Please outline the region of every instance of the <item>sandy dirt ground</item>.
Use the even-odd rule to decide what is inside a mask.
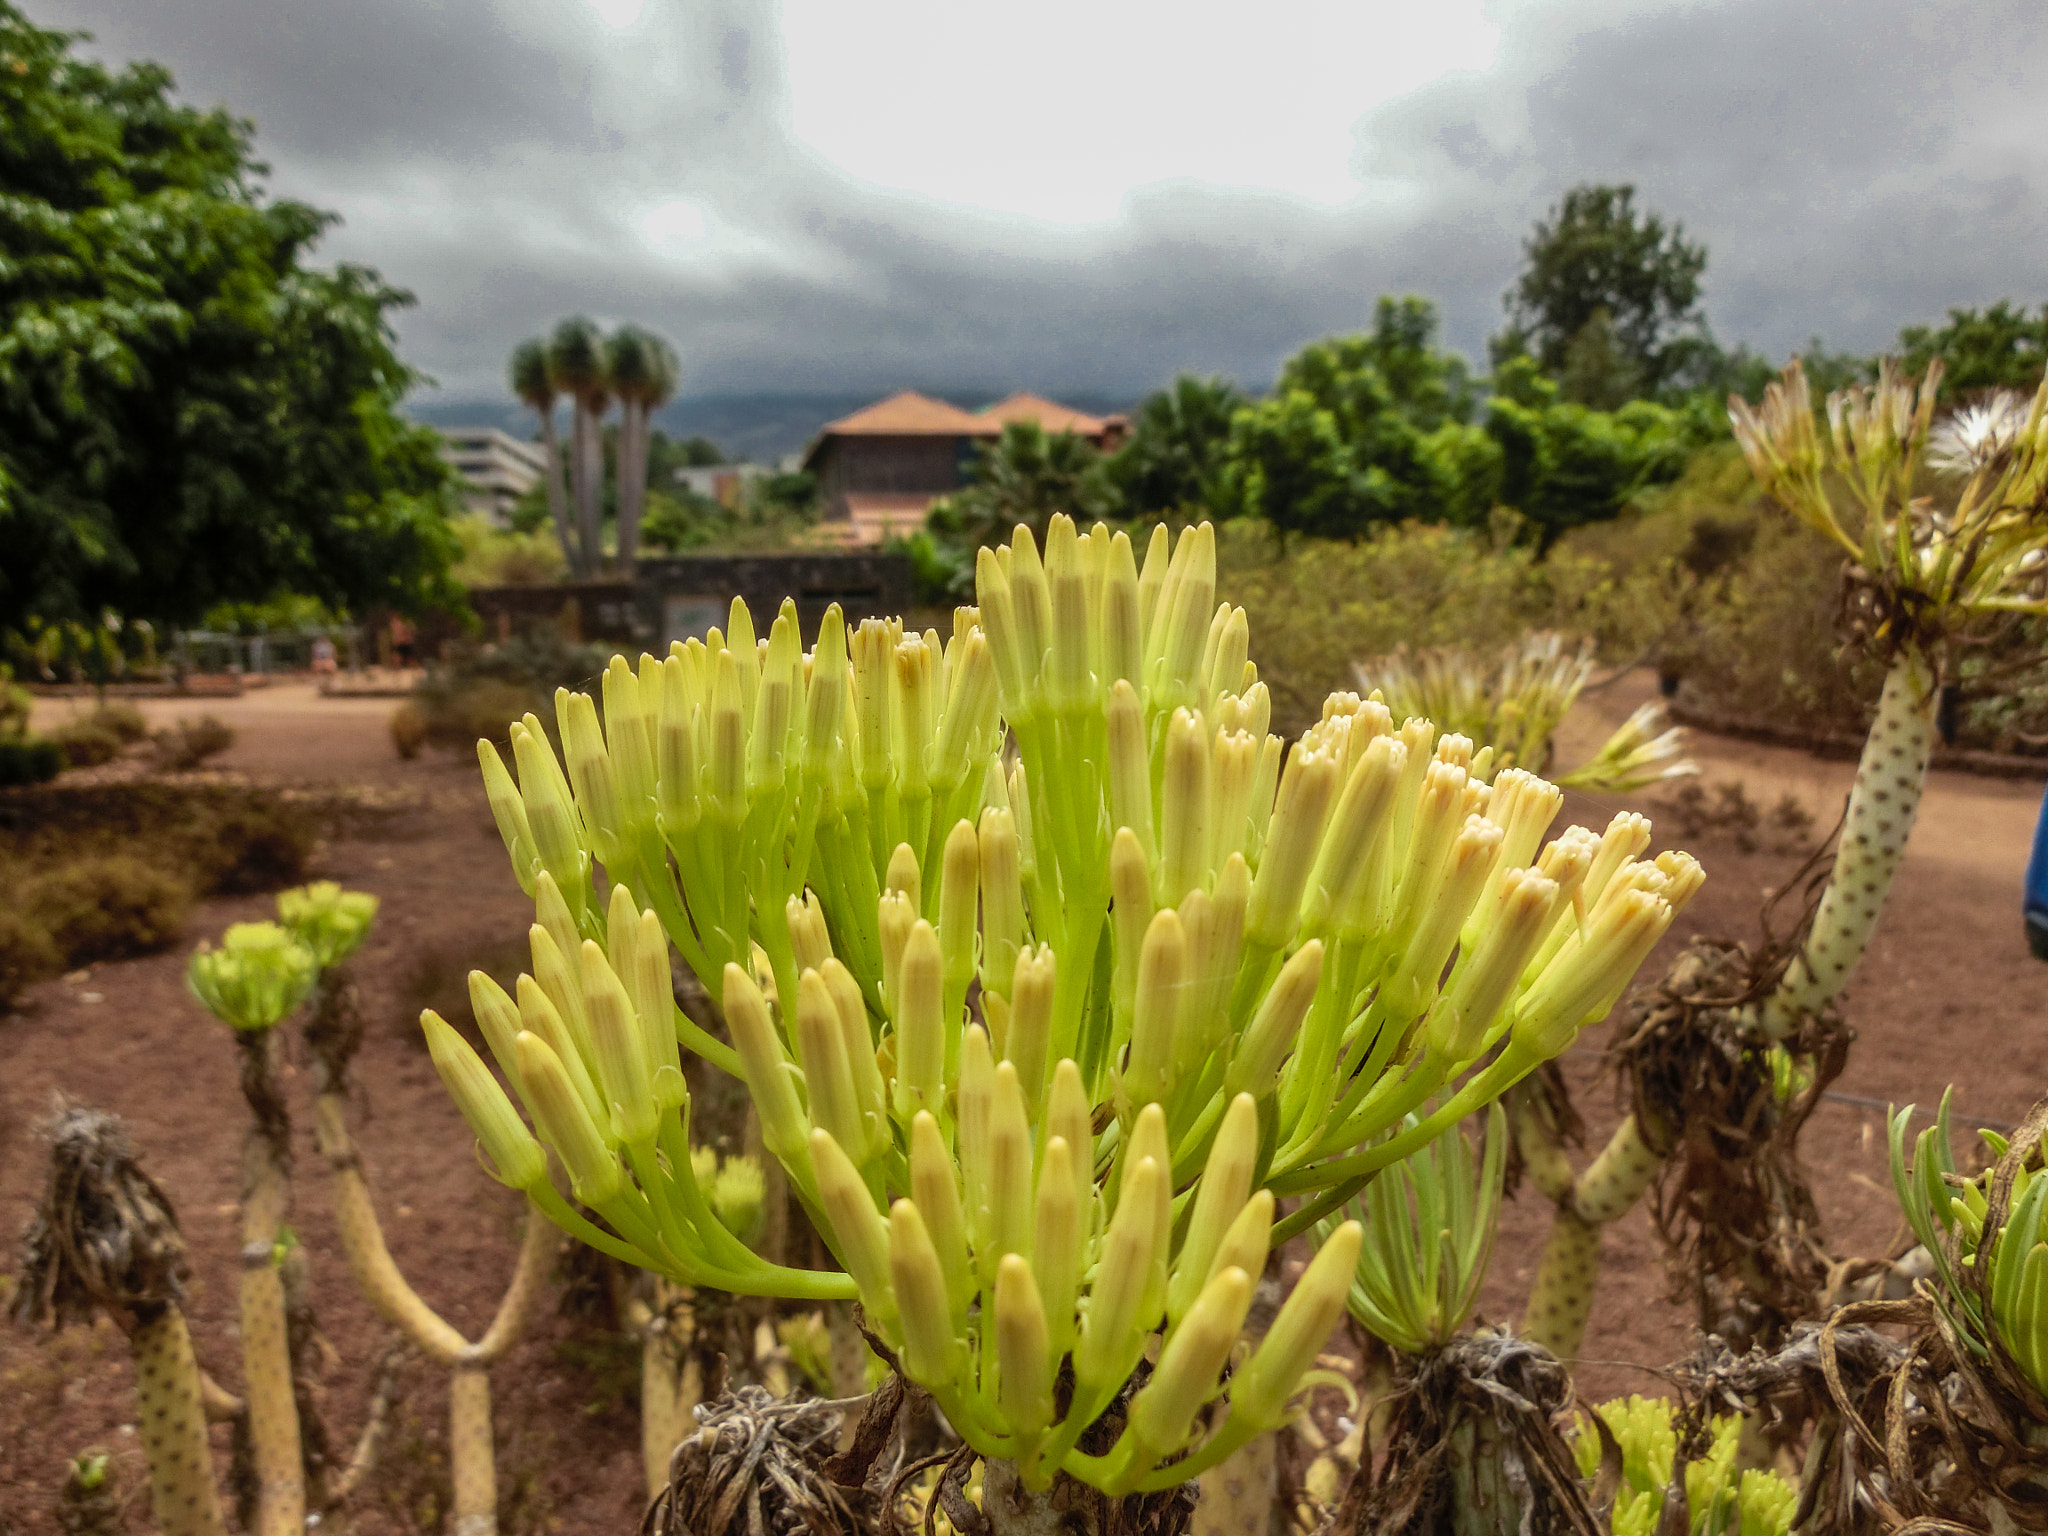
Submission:
[[[289,682],[229,699],[144,701],[153,724],[209,711],[238,731],[218,765],[281,781],[369,783],[417,803],[373,835],[319,848],[315,872],[376,893],[384,904],[374,937],[355,967],[370,1028],[358,1071],[357,1132],[393,1256],[427,1299],[472,1335],[486,1323],[512,1264],[519,1214],[511,1197],[476,1168],[469,1136],[433,1075],[414,1023],[423,1003],[460,1011],[466,968],[513,969],[530,912],[510,876],[469,758],[443,754],[398,762],[385,729],[390,700],[324,700]],[[181,1214],[194,1265],[189,1308],[202,1360],[224,1381],[236,1383],[234,1217],[243,1111],[230,1039],[182,989],[183,959],[196,939],[270,910],[268,897],[205,902],[177,951],[45,982],[0,1023],[0,1235],[18,1233],[42,1185],[42,1147],[33,1130],[58,1094],[120,1113]],[[1837,1091],[1857,1099],[1930,1102],[1952,1081],[1964,1116],[2013,1123],[2048,1086],[2048,968],[2027,955],[2018,892],[2041,785],[1937,773],[1892,901],[1846,1003],[1858,1037]],[[508,1532],[630,1530],[640,1508],[634,1356],[603,1330],[564,1315],[549,1300],[537,1324],[494,1373],[503,1523]],[[106,1324],[53,1338],[0,1326],[0,1532],[51,1533],[65,1458],[95,1444],[113,1451],[132,1531],[149,1528],[124,1341]],[[1650,1219],[1640,1208],[1603,1235],[1601,1288],[1580,1379],[1589,1396],[1659,1389],[1658,1368],[1688,1352],[1691,1316],[1671,1300]],[[306,1072],[289,1074],[298,1158],[296,1229],[310,1260],[317,1311],[332,1348],[322,1408],[338,1443],[356,1435],[386,1332],[351,1286],[335,1236],[324,1169],[314,1152]],[[1804,1144],[1834,1253],[1883,1254],[1899,1235],[1885,1168],[1882,1109],[1832,1101],[1816,1112]],[[447,1384],[435,1368],[410,1364],[376,1488],[358,1502],[350,1521],[364,1535],[440,1529]],[[1706,838],[1694,843],[1710,881],[1648,973],[1693,933],[1753,939],[1761,897],[1789,879],[1799,860]],[[1831,827],[1854,770],[1786,750],[1711,739],[1695,742],[1708,782],[1738,778],[1765,808],[1788,792]],[[1549,1219],[1542,1200],[1527,1190],[1507,1210],[1481,1312],[1503,1322],[1518,1316]],[[1611,1086],[1601,1081],[1595,1029],[1564,1064],[1596,1147],[1620,1117]],[[1567,729],[1559,760],[1570,763],[1646,692],[1632,677],[1588,699]],[[1599,826],[1622,805],[1652,808],[1654,798],[1571,797],[1566,817]],[[74,706],[59,700],[39,707],[39,725]],[[0,1252],[0,1288],[14,1260]]]

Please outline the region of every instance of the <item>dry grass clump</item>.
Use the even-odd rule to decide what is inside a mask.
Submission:
[[[180,719],[174,726],[155,732],[151,737],[159,770],[166,772],[188,771],[230,747],[235,739],[233,730],[215,716],[204,715],[195,720]]]
[[[428,738],[428,725],[426,716],[416,703],[409,700],[397,706],[390,717],[389,728],[395,752],[403,760],[410,761],[418,757]]]

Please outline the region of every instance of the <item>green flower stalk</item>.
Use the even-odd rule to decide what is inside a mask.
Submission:
[[[910,1378],[934,1393],[970,1442],[1031,1490],[1063,1475],[1121,1495],[1181,1482],[1284,1416],[1349,1290],[1360,1230],[1340,1224],[1258,1353],[1224,1383],[1217,1341],[1238,1300],[1227,1269],[1257,1275],[1269,1244],[1327,1220],[1375,1176],[1503,1093],[1604,1015],[1691,890],[1581,828],[1545,845],[1558,792],[1523,772],[1484,781],[1470,741],[1340,694],[1290,753],[1274,735],[1240,612],[1216,604],[1213,532],[1155,533],[1141,566],[1126,535],[1053,518],[1042,554],[1027,530],[978,558],[978,606],[957,611],[951,640],[829,614],[806,657],[788,606],[763,646],[737,603],[731,632],[606,672],[606,705],[561,701],[566,775],[534,722],[514,731],[521,825],[493,771],[509,853],[531,863],[534,971],[484,1025],[512,1093],[575,1179],[589,1218],[535,1183],[532,1198],[579,1238],[672,1280],[752,1294],[860,1298]],[[746,1080],[763,1134],[846,1274],[779,1269],[740,1249],[704,1207],[690,1163],[677,1043]],[[654,973],[657,931],[719,1000],[732,1043],[709,1036],[628,976]],[[1080,1430],[1120,1397],[1155,1334],[1166,1381],[1112,1450],[1081,1452]],[[1045,1418],[1037,1383],[1071,1366],[1077,1387],[1064,1415]],[[649,776],[636,713],[658,686],[663,702]],[[494,1100],[467,1105],[480,1135],[512,1141]],[[629,1060],[627,1008],[638,1012],[648,1061]],[[1274,1194],[1305,1197],[1275,1227]]]

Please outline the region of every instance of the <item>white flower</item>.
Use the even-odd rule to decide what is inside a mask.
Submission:
[[[2014,392],[2001,390],[1975,405],[1951,414],[1935,428],[1929,439],[1928,464],[1936,470],[1960,475],[1972,473],[1992,463],[2015,446],[2025,421],[2027,402]]]

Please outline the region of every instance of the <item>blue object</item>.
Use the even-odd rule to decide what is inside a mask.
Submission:
[[[2048,798],[2044,798],[2044,804],[2037,826],[2025,879],[2023,910],[2026,932],[2030,948],[2037,958],[2048,960]]]

